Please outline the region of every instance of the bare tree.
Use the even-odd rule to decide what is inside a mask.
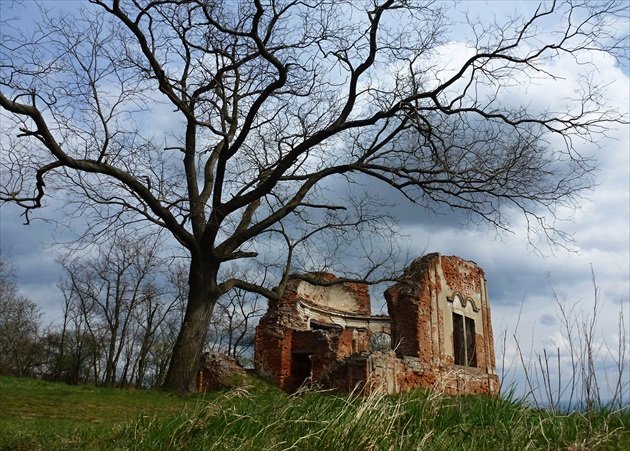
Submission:
[[[148,369],[148,358],[150,350],[159,335],[161,324],[169,319],[180,297],[172,294],[167,278],[168,273],[164,259],[158,257],[159,240],[148,238],[125,238],[114,241],[108,249],[101,248],[97,256],[65,257],[61,262],[68,276],[60,285],[66,300],[64,311],[64,326],[61,335],[62,339],[75,337],[74,344],[79,346],[82,342],[81,338],[87,335],[92,343],[98,343],[100,349],[92,349],[94,379],[106,386],[126,386],[133,383],[142,386]],[[73,352],[77,366],[81,360],[78,349]],[[64,352],[63,345],[59,353]]]
[[[24,33],[9,21],[3,25],[0,105],[5,129],[16,131],[3,141],[1,200],[23,206],[27,222],[33,210],[43,205],[47,194],[63,190],[67,201],[88,224],[90,237],[142,221],[168,230],[190,257],[187,307],[165,384],[176,390],[193,390],[196,367],[217,300],[235,288],[274,298],[281,295],[290,272],[302,261],[310,270],[336,266],[355,238],[387,232],[391,224],[360,186],[367,179],[401,193],[410,201],[430,209],[444,207],[458,210],[500,229],[510,229],[508,213],[515,208],[526,217],[532,231],[554,241],[566,238],[555,227],[556,206],[570,206],[592,185],[594,162],[575,149],[575,138],[593,139],[621,115],[602,106],[600,87],[586,80],[567,111],[515,106],[505,96],[515,83],[540,78],[554,79],[546,63],[569,56],[588,66],[583,56],[592,52],[616,53],[626,38],[615,36],[615,20],[625,14],[625,1],[570,1],[541,3],[528,17],[511,17],[503,23],[468,20],[468,53],[457,68],[447,68],[436,55],[453,30],[447,2],[398,0],[348,1],[93,0],[75,15],[46,15],[34,33]],[[263,269],[250,280],[225,276],[224,265],[232,261],[256,262]],[[382,261],[368,259],[369,268],[347,276],[376,278]],[[558,135],[565,146],[549,145],[552,135]]]
[[[75,295],[72,290],[66,289],[65,282],[61,282],[59,286],[63,294],[64,298],[62,309],[63,313],[63,319],[60,328],[52,328],[45,334],[44,338],[47,354],[49,356],[46,374],[47,378],[56,381],[63,381],[69,384],[85,383],[90,380],[91,368],[90,363],[96,359],[94,355],[96,348],[95,343],[90,340],[91,336],[88,331],[84,321],[84,315],[82,311],[74,306]]]
[[[0,374],[22,377],[32,375],[35,369],[42,364],[43,356],[43,348],[40,343],[41,311],[33,301],[24,296],[20,295],[15,279],[15,269],[11,261],[0,252]]]
[[[218,300],[208,333],[208,346],[210,350],[221,352],[238,360],[244,366],[253,359],[253,352],[255,329],[258,320],[264,312],[263,303],[266,307],[266,303],[261,302],[260,296],[243,290],[234,290]]]

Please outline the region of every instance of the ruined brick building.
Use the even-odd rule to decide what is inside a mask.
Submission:
[[[271,301],[267,312],[261,319],[256,331],[255,366],[259,373],[269,378],[283,388],[292,391],[304,384],[315,383],[327,388],[350,391],[359,386],[369,391],[382,388],[389,393],[396,393],[417,387],[439,388],[449,393],[477,393],[498,394],[499,386],[496,370],[493,339],[486,283],[483,271],[474,263],[460,258],[433,253],[417,259],[406,269],[400,281],[385,292],[389,316],[372,316],[367,285],[356,283],[335,283],[336,277],[329,274],[319,274],[320,285],[296,279],[290,281],[280,301]],[[370,343],[375,334],[390,334],[393,349],[386,351],[371,351]]]

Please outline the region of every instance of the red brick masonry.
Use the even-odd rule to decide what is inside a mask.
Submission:
[[[256,331],[255,366],[258,372],[272,380],[284,389],[292,391],[304,384],[316,383],[324,387],[345,391],[363,388],[368,391],[379,390],[396,393],[418,387],[435,388],[454,394],[497,394],[499,389],[486,283],[483,270],[474,263],[460,258],[433,253],[417,259],[405,270],[399,282],[385,291],[389,316],[372,316],[367,284],[333,282],[339,279],[329,274],[320,274],[323,285],[313,284],[297,279],[290,281],[282,298],[275,302],[270,301],[268,311],[261,319]],[[390,333],[393,349],[389,352],[370,352],[370,338],[377,332]],[[461,363],[455,364],[457,353]]]

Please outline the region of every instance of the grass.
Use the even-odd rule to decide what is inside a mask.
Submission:
[[[289,395],[258,379],[248,378],[247,386],[205,395],[179,396],[160,391],[129,391],[70,386],[39,381],[0,378],[0,449],[105,449],[156,450],[165,449],[214,450],[400,450],[425,449],[448,450],[459,449],[492,450],[553,449],[572,450],[593,449],[630,450],[630,412],[609,412],[602,410],[587,415],[578,413],[566,415],[529,408],[519,401],[481,396],[453,396],[420,390],[392,397],[375,394],[370,396],[340,395],[308,390]]]
[[[71,386],[61,383],[52,383],[34,380],[0,377],[0,449],[68,449],[105,448],[108,435],[115,426],[135,421],[142,415],[148,414],[158,417],[171,417],[178,414],[196,404],[196,399],[188,397],[179,397],[165,392],[151,391],[139,391],[97,388],[89,386]]]

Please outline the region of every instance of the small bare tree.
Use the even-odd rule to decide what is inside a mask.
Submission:
[[[68,289],[65,280],[59,285],[64,297],[62,309],[63,313],[62,324],[58,327],[51,327],[44,336],[44,341],[48,357],[47,362],[46,375],[48,379],[74,384],[86,383],[98,379],[92,375],[93,363],[100,360],[98,356],[100,346],[87,326],[85,312],[75,305],[76,297],[72,290]]]
[[[591,268],[593,296],[587,300],[589,308],[583,308],[585,300],[563,299],[551,284],[551,293],[556,305],[556,316],[560,326],[549,345],[542,349],[533,346],[527,351],[519,337],[518,321],[512,333],[512,341],[508,340],[507,331],[503,331],[502,348],[503,357],[501,374],[502,390],[510,399],[517,395],[516,378],[524,378],[522,400],[536,407],[542,414],[554,417],[560,414],[577,414],[585,420],[586,426],[580,429],[580,446],[588,449],[599,446],[603,435],[607,435],[619,427],[619,413],[627,412],[630,395],[630,342],[628,334],[627,308],[629,303],[623,298],[619,304],[618,321],[601,324],[602,309],[612,307],[603,302],[593,269]],[[604,326],[606,336],[601,336],[600,326]]]
[[[22,377],[32,375],[35,369],[43,363],[43,347],[40,342],[41,312],[37,305],[27,297],[20,295],[15,279],[15,270],[11,261],[0,252],[0,374]]]
[[[593,294],[591,311],[578,311],[579,301],[562,299],[552,286],[552,294],[558,310],[558,318],[561,325],[561,339],[552,350],[533,350],[529,357],[522,352],[519,341],[515,338],[520,362],[526,378],[528,395],[537,407],[546,407],[555,412],[570,409],[579,409],[590,415],[608,409],[612,412],[626,408],[630,394],[630,380],[627,375],[630,370],[630,353],[626,318],[624,312],[624,301],[620,304],[618,324],[608,324],[610,333],[616,327],[616,343],[612,343],[608,340],[597,339],[597,329],[599,325],[602,302],[594,271],[591,267]]]
[[[186,315],[175,346],[165,385],[178,390],[193,390],[196,366],[219,297],[237,288],[272,298],[281,296],[291,271],[332,269],[353,278],[376,277],[382,261],[370,253],[361,274],[339,263],[350,251],[369,250],[369,246],[348,246],[357,239],[394,231],[372,196],[362,196],[362,183],[382,184],[423,207],[456,209],[499,229],[509,229],[509,213],[513,208],[525,215],[532,231],[554,240],[565,238],[554,226],[557,206],[571,206],[592,184],[593,161],[575,148],[577,137],[593,139],[621,115],[604,107],[599,86],[586,79],[565,112],[515,105],[508,98],[513,85],[540,78],[555,79],[547,63],[571,57],[588,66],[582,57],[595,52],[614,54],[625,40],[616,34],[615,19],[626,17],[626,1],[551,1],[531,10],[529,17],[510,17],[503,23],[468,19],[467,53],[457,67],[448,67],[438,55],[453,29],[448,3],[428,0],[316,1],[269,0],[233,1],[209,0],[93,0],[74,15],[46,13],[32,33],[7,21],[2,25],[0,91],[3,128],[14,132],[2,139],[0,199],[23,206],[27,220],[52,192],[65,192],[94,239],[140,220],[168,231],[190,258]],[[226,276],[225,264],[236,260],[262,268],[251,280]],[[549,145],[552,135],[558,135],[565,146]]]

